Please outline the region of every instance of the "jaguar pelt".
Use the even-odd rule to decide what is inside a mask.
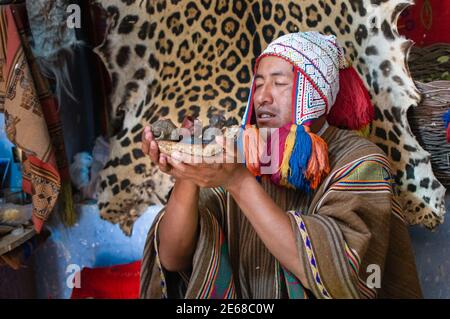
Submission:
[[[102,218],[118,224],[127,235],[131,233],[133,223],[147,206],[154,204],[164,204],[174,181],[160,173],[140,151],[143,126],[165,117],[178,124],[189,114],[207,122],[207,118],[216,114],[226,116],[229,125],[239,124],[247,100],[255,57],[275,38],[286,33],[309,30],[315,30],[335,34],[345,50],[346,55],[366,83],[376,108],[376,117],[371,129],[371,140],[386,152],[391,160],[408,223],[434,228],[443,221],[445,188],[434,177],[430,163],[430,155],[422,149],[411,132],[406,115],[408,108],[418,106],[420,95],[409,74],[405,61],[413,43],[398,35],[396,25],[399,14],[413,1],[397,0],[260,0],[256,1],[232,0],[98,0],[109,15],[109,29],[104,43],[96,49],[109,71],[113,88],[111,97],[114,121],[118,130],[111,140],[112,148],[109,161],[101,174],[102,181],[99,196],[99,206]]]

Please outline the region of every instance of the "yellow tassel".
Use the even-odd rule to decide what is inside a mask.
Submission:
[[[290,131],[287,137],[286,138],[284,150],[283,159],[280,168],[280,174],[281,178],[280,181],[280,185],[285,186],[290,186],[289,182],[288,184],[289,164],[290,158],[293,150],[296,139],[296,125],[294,124],[292,125],[291,126]]]
[[[369,124],[365,126],[359,130],[356,131],[357,134],[362,137],[368,138],[370,134],[371,130],[371,125]]]
[[[68,182],[63,182],[61,185],[60,197],[60,202],[63,209],[62,212],[62,220],[64,225],[68,227],[75,225],[76,221],[76,214],[75,209],[73,203],[72,191],[72,187],[70,181]]]

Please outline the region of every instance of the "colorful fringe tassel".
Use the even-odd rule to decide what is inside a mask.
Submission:
[[[247,125],[243,133],[242,140],[242,146],[245,157],[245,160],[247,168],[254,176],[260,176],[259,145],[259,133],[258,128],[251,125]]]
[[[277,185],[281,185],[281,165],[283,161],[284,156],[283,158],[285,147],[285,142],[291,130],[291,126],[290,124],[278,129],[278,156],[276,164],[278,168],[277,172],[273,173],[270,178],[273,183]],[[272,141],[272,137],[270,135],[268,142],[268,147],[269,151],[271,148],[271,144],[276,142]],[[272,155],[271,151],[270,152],[271,156],[275,156],[277,155]]]
[[[326,143],[322,138],[315,134],[310,132],[309,127],[301,125],[292,124],[279,129],[279,149],[280,155],[274,154],[270,154],[273,156],[280,156],[280,166],[277,172],[271,175],[271,180],[276,184],[290,188],[298,189],[307,192],[318,187],[323,180],[330,172],[330,167],[328,157],[328,147]],[[260,153],[258,129],[255,126],[247,125],[240,140],[242,144],[242,149],[245,155],[246,167],[254,176],[260,176],[260,163],[259,159]]]
[[[309,127],[292,124],[290,130],[290,132],[286,138],[284,148],[283,159],[280,168],[280,185],[302,190],[308,192],[312,189],[316,189],[325,177],[329,174],[330,168],[328,158],[328,148],[326,142],[316,134],[311,133]]]
[[[446,134],[447,132],[446,138],[447,136],[447,142],[450,143],[450,110],[448,110],[447,113],[444,114],[443,119],[445,123],[446,129]]]
[[[281,177],[281,185],[306,191],[310,189],[309,181],[306,179],[305,174],[310,156],[312,147],[311,143],[311,139],[302,125],[297,125],[293,124],[291,127],[290,132],[286,139],[285,144],[283,158],[280,169]]]
[[[310,185],[311,189],[316,189],[327,175],[329,174],[330,170],[328,155],[328,146],[322,138],[315,134],[310,132],[308,127],[306,127],[309,135],[312,141],[311,145],[312,145],[311,157],[310,157],[305,175],[306,179],[310,181]]]

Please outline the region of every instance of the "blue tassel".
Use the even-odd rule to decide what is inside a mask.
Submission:
[[[449,110],[444,114],[443,119],[445,123],[445,124],[446,129],[449,125],[450,121],[450,110]]]
[[[289,173],[288,180],[289,184],[293,185],[297,189],[302,190],[306,192],[310,192],[310,185],[309,181],[305,178],[304,174],[307,168],[308,162],[311,156],[312,148],[312,142],[310,137],[302,125],[297,125],[295,141],[294,145],[289,162]]]
[[[245,168],[246,165],[246,161],[244,152],[243,141],[243,136],[245,128],[246,127],[241,127],[237,135],[237,146],[238,158],[242,159],[243,162],[242,163]]]

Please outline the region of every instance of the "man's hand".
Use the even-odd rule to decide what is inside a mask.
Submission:
[[[238,163],[233,150],[234,146],[233,142],[226,145],[222,137],[217,137],[216,142],[222,146],[225,151],[213,157],[198,157],[177,152],[174,152],[171,157],[167,157],[167,161],[172,168],[171,173],[177,178],[190,180],[198,186],[205,188],[211,188],[221,186],[226,189],[236,185],[245,176],[250,174],[243,164]]]
[[[146,126],[142,135],[142,150],[161,171],[172,176],[178,181],[183,180],[194,184],[199,187],[208,188],[222,186],[226,188],[236,184],[244,176],[249,173],[243,165],[237,162],[234,152],[234,144],[230,143],[226,143],[222,137],[216,137],[216,143],[221,144],[224,149],[223,153],[219,154],[214,157],[198,157],[191,155],[175,152],[170,156],[160,153],[157,143],[151,131],[150,127]]]
[[[152,162],[159,167],[160,170],[165,173],[170,174],[171,169],[167,161],[167,157],[163,154],[160,154],[158,146],[153,135],[149,126],[145,126],[142,136],[142,150],[145,156],[149,156]]]

